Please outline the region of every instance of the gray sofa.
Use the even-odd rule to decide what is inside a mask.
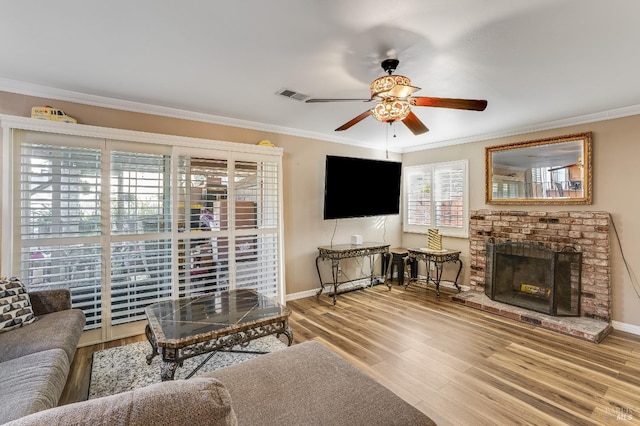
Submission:
[[[187,425],[191,426],[208,425],[351,425],[435,425],[431,419],[318,342],[312,341],[299,344],[191,379],[159,383],[128,392],[53,408],[18,419],[9,425]]]
[[[62,289],[28,293],[36,318],[34,322],[12,330],[0,333],[0,376],[3,390],[0,396],[0,424],[57,406],[58,402],[66,383],[71,363],[86,321],[84,313],[80,310],[71,308],[70,291]]]

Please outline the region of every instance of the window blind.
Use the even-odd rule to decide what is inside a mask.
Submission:
[[[171,298],[172,291],[171,227],[170,156],[161,154],[118,151],[112,151],[110,165],[110,241],[110,263],[111,281],[110,316],[112,325],[145,319],[144,308],[151,303]]]
[[[426,233],[428,228],[439,228],[441,235],[458,236],[466,236],[468,224],[467,217],[468,208],[467,203],[467,161],[457,161],[456,162],[438,163],[407,167],[403,170],[404,178],[404,221],[403,228],[405,232]]]
[[[228,160],[222,159],[200,157],[180,156],[178,173],[179,207],[179,228],[181,235],[178,245],[179,285],[178,293],[181,298],[230,289],[229,251],[228,188]]]
[[[238,288],[254,288],[267,296],[274,297],[278,294],[278,270],[271,259],[278,256],[277,244],[278,204],[278,181],[277,164],[268,162],[259,162],[237,161],[234,168],[234,186],[236,217],[235,225],[236,231],[235,243],[236,263],[236,280]]]
[[[99,237],[101,230],[100,170],[101,150],[74,146],[60,146],[44,143],[25,142],[19,145],[19,163],[18,182],[20,237],[20,270],[24,271],[28,288],[34,289],[68,288],[71,292],[73,305],[83,310],[87,318],[87,328],[101,327],[101,299],[102,265]],[[47,140],[46,135],[31,134],[31,140]]]

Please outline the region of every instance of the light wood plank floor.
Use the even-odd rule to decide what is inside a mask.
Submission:
[[[394,285],[392,292],[383,286],[341,294],[335,307],[327,296],[314,297],[288,302],[287,306],[292,310],[291,323],[296,343],[314,339],[323,343],[442,425],[555,425],[640,424],[640,337],[616,330],[598,345],[452,303],[445,291],[438,300],[432,290],[414,283],[406,289]],[[78,349],[61,404],[87,399],[92,351],[146,338],[139,337]]]

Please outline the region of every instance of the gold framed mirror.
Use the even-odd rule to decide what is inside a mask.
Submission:
[[[592,204],[592,143],[591,132],[489,147],[485,147],[486,169],[486,204]]]

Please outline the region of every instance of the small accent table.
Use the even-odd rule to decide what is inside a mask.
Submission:
[[[287,322],[291,312],[285,307],[251,289],[238,289],[188,298],[182,298],[159,302],[148,306],[145,310],[148,320],[145,332],[153,351],[146,358],[149,365],[161,348],[162,362],[160,373],[162,381],[173,380],[176,370],[186,359],[206,353],[212,353],[189,376],[193,375],[217,351],[230,351],[236,345],[245,346],[252,340],[274,334],[278,337],[281,333],[287,336],[289,347],[293,341],[293,334]]]
[[[389,256],[389,244],[385,244],[373,242],[365,242],[360,245],[344,244],[318,247],[319,254],[316,260],[316,266],[321,288],[317,292],[318,297],[327,285],[333,285],[333,304],[335,305],[337,301],[337,291],[339,286],[355,280],[338,282],[340,260],[348,258],[365,257],[369,257],[370,263],[370,285],[373,286],[374,274],[374,257],[377,253],[383,256]],[[332,272],[332,283],[324,283],[320,271],[319,262],[326,259],[331,260]],[[383,266],[382,277],[386,276],[384,269],[385,262],[382,262]],[[387,286],[391,291],[391,284],[387,282]]]
[[[440,297],[440,291],[439,289],[442,276],[443,264],[447,262],[455,263],[459,263],[459,267],[457,273],[454,284],[459,293],[461,289],[457,282],[462,269],[462,262],[459,257],[462,252],[451,250],[431,250],[423,248],[408,249],[408,255],[405,261],[407,264],[412,261],[416,262],[425,261],[427,274],[426,283],[433,282],[436,287],[436,295]],[[431,264],[435,265],[435,277],[432,276],[431,269]],[[411,282],[418,281],[417,274],[416,278],[412,277],[407,284],[407,287]]]

